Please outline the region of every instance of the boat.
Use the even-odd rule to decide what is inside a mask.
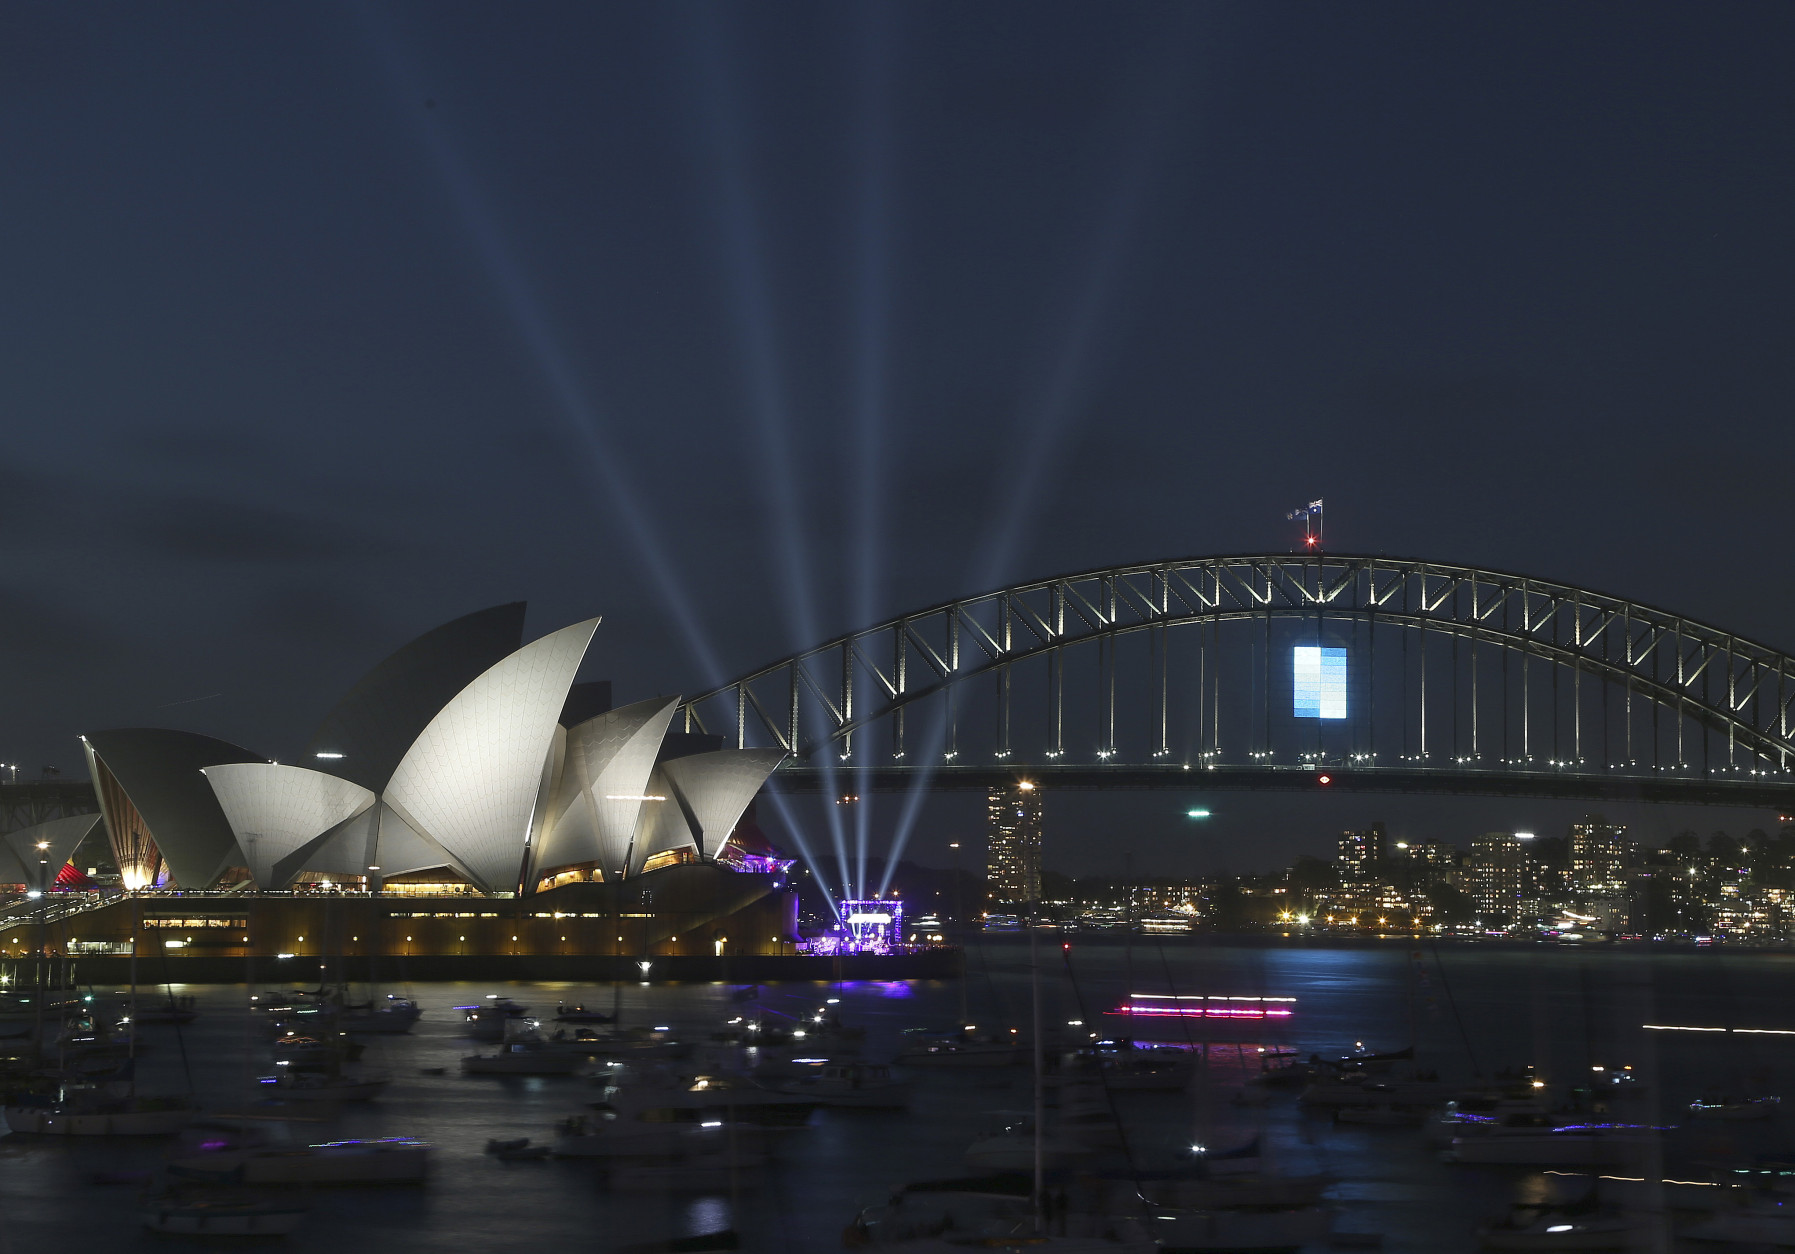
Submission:
[[[1780,1098],[1775,1096],[1748,1098],[1735,1098],[1727,1096],[1701,1098],[1689,1105],[1690,1119],[1717,1121],[1743,1121],[1767,1119],[1775,1115],[1780,1107]]]
[[[582,1068],[586,1060],[583,1054],[556,1051],[533,1027],[510,1034],[497,1052],[490,1054],[475,1054],[461,1058],[460,1068],[464,1075],[570,1075]]]
[[[195,1116],[192,1104],[182,1097],[134,1097],[110,1098],[94,1092],[66,1092],[61,1099],[18,1094],[9,1099],[3,1113],[11,1132],[66,1136],[157,1136],[175,1134]]]
[[[359,1102],[372,1100],[380,1095],[391,1082],[385,1078],[357,1078],[311,1072],[289,1070],[275,1076],[261,1078],[259,1082],[267,1088],[265,1095],[284,1101],[319,1102]]]
[[[366,1140],[347,1140],[307,1145],[259,1143],[220,1147],[169,1161],[169,1174],[188,1178],[256,1185],[311,1184],[315,1185],[420,1183],[427,1177],[431,1145],[413,1137],[392,1137]]]
[[[1061,1209],[1055,1204],[1045,1233],[1039,1228],[1026,1174],[1008,1174],[912,1182],[894,1193],[886,1204],[860,1210],[842,1236],[847,1248],[872,1248],[928,1254],[946,1254],[973,1249],[1051,1254],[1160,1254],[1162,1247],[1145,1233],[1137,1219]]]
[[[1656,1130],[1636,1125],[1583,1125],[1505,1135],[1456,1137],[1442,1154],[1444,1161],[1468,1164],[1496,1164],[1542,1166],[1570,1166],[1609,1165],[1629,1162],[1644,1154],[1655,1140]]]
[[[389,993],[380,1004],[349,1011],[342,1016],[338,1024],[344,1031],[362,1034],[407,1034],[422,1016],[422,1008],[410,999]]]
[[[613,1034],[598,1031],[591,1027],[575,1027],[571,1031],[566,1027],[560,1027],[543,1039],[546,1047],[552,1051],[587,1058],[610,1055],[617,1052],[618,1038]]]
[[[761,1144],[762,1130],[753,1126],[728,1127],[719,1123],[678,1123],[645,1121],[619,1117],[613,1110],[573,1115],[557,1124],[554,1157],[605,1159],[666,1159],[726,1146],[732,1138],[740,1148],[755,1149]]]
[[[614,1016],[606,1013],[589,1009],[580,1003],[570,1007],[562,1004],[557,1006],[557,1012],[554,1017],[555,1022],[578,1024],[609,1024],[614,1022]]]
[[[1022,1064],[1027,1050],[1013,1036],[1007,1040],[986,1034],[977,1034],[975,1029],[968,1027],[947,1032],[913,1029],[904,1031],[905,1042],[896,1060],[899,1065],[911,1067],[962,1068],[1004,1067]]]
[[[1795,1204],[1778,1201],[1762,1201],[1739,1209],[1720,1211],[1708,1219],[1683,1230],[1680,1235],[1689,1240],[1761,1247],[1788,1248],[1795,1247]]]
[[[1592,1069],[1591,1089],[1596,1097],[1609,1098],[1643,1095],[1648,1086],[1644,1079],[1636,1073],[1630,1065],[1617,1068],[1595,1065]]]
[[[1064,1168],[1091,1157],[1095,1151],[1085,1142],[1050,1132],[1037,1139],[1032,1118],[1022,1117],[974,1140],[961,1157],[971,1171],[987,1173],[1032,1172],[1038,1156],[1049,1171]]]
[[[1185,1051],[1165,1048],[1137,1048],[1124,1053],[1100,1056],[1099,1065],[1104,1085],[1111,1090],[1130,1091],[1180,1092],[1187,1088],[1193,1074],[1193,1056]]]
[[[276,1039],[272,1047],[273,1058],[279,1064],[295,1067],[322,1066],[334,1064],[338,1059],[340,1053],[333,1045],[316,1037],[295,1033],[289,1033]]]
[[[1183,1251],[1287,1251],[1327,1243],[1333,1228],[1333,1214],[1319,1205],[1280,1209],[1155,1210],[1136,1219],[1160,1249]]]
[[[803,1069],[794,1077],[774,1082],[770,1086],[774,1092],[803,1097],[822,1105],[833,1107],[882,1109],[902,1109],[908,1106],[912,1084],[908,1079],[893,1077],[890,1066],[852,1062],[838,1062],[820,1059],[792,1060]]]
[[[1333,1179],[1322,1174],[1284,1175],[1266,1169],[1256,1157],[1251,1163],[1253,1170],[1241,1174],[1211,1173],[1203,1162],[1193,1171],[1104,1173],[1104,1207],[1112,1213],[1123,1213],[1145,1201],[1156,1207],[1190,1210],[1257,1208],[1298,1208],[1316,1205]]]
[[[186,1194],[178,1191],[163,1193],[146,1199],[142,1211],[143,1226],[158,1233],[193,1236],[285,1236],[295,1229],[310,1208],[304,1206],[249,1197]]]
[[[463,1011],[467,1035],[478,1040],[498,1041],[504,1039],[509,1021],[524,1019],[529,1007],[517,1003],[508,997],[489,995],[485,1002],[456,1008]]]
[[[1427,1117],[1424,1108],[1386,1103],[1376,1105],[1353,1107],[1338,1107],[1333,1115],[1336,1122],[1368,1126],[1407,1127],[1420,1127]]]
[[[610,1107],[623,1118],[649,1122],[697,1124],[714,1126],[751,1125],[769,1129],[790,1129],[807,1125],[819,1102],[812,1098],[780,1092],[726,1073],[691,1076],[652,1075],[627,1086],[610,1090]]]
[[[1541,1211],[1538,1207],[1518,1207],[1505,1222],[1480,1226],[1477,1235],[1482,1248],[1491,1250],[1542,1251],[1624,1250],[1631,1248],[1643,1231],[1636,1220],[1622,1214],[1582,1213],[1580,1208]]]

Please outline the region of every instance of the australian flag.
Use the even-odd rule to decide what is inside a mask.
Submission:
[[[1323,508],[1323,501],[1318,499],[1309,503],[1305,506],[1292,511],[1287,515],[1287,519],[1294,521],[1304,519],[1313,514],[1321,513]]]

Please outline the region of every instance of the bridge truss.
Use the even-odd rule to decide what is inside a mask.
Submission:
[[[1199,771],[1214,785],[1304,787],[1322,775],[1354,785],[1787,804],[1795,787],[1795,658],[1733,633],[1653,606],[1551,580],[1468,566],[1375,556],[1313,553],[1216,557],[1107,568],[1019,585],[909,613],[771,664],[683,705],[686,730],[720,733],[733,744],[781,747],[795,756],[781,774],[789,786],[825,786],[842,772],[889,787],[925,774],[950,785],[1045,771],[1071,786],[1183,786]],[[1347,717],[1298,718],[1292,710],[1292,649],[1302,643],[1346,650]]]

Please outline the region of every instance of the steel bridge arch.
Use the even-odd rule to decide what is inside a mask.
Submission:
[[[756,670],[683,704],[689,731],[721,731],[737,745],[765,740],[802,759],[834,744],[849,758],[856,732],[891,719],[891,761],[902,764],[908,752],[904,722],[910,707],[993,675],[1003,695],[994,762],[1010,757],[1006,682],[1011,667],[1047,658],[1063,700],[1061,668],[1068,649],[1108,646],[1109,735],[1098,762],[1114,754],[1115,640],[1143,632],[1153,633],[1158,732],[1153,758],[1168,756],[1165,633],[1173,627],[1281,619],[1363,623],[1412,629],[1422,641],[1422,701],[1425,706],[1426,637],[1432,634],[1472,644],[1472,739],[1476,739],[1476,648],[1488,646],[1614,685],[1676,714],[1680,757],[1683,719],[1726,740],[1726,763],[1716,769],[1704,761],[1701,775],[1741,779],[1786,776],[1795,760],[1795,658],[1745,637],[1652,605],[1553,580],[1467,565],[1365,555],[1304,553],[1219,556],[1093,569],[948,601],[842,636]],[[1587,766],[1579,720],[1573,759],[1552,762],[1554,768]],[[1049,760],[1064,756],[1063,725],[1050,729]],[[1530,770],[1533,756],[1502,759],[1501,767]]]

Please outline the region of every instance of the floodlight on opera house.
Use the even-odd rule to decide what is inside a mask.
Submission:
[[[433,870],[484,893],[525,892],[571,879],[614,880],[680,860],[704,861],[760,871],[778,863],[763,850],[731,858],[726,845],[756,793],[785,755],[775,750],[723,749],[668,735],[678,696],[609,709],[609,686],[573,682],[601,620],[591,618],[522,644],[522,603],[472,613],[421,636],[372,668],[326,716],[298,765],[278,763],[212,737],[163,729],[117,729],[83,736],[89,771],[126,886],[206,888],[234,875],[267,890],[286,889],[305,876],[380,883]]]

